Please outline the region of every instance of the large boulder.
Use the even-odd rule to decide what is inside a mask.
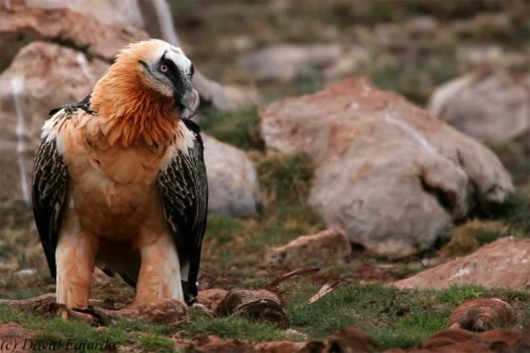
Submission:
[[[403,288],[430,289],[441,289],[458,285],[478,285],[490,288],[502,287],[517,290],[525,290],[530,288],[530,239],[517,239],[510,237],[500,239],[479,249],[470,255],[450,261],[422,272],[409,278],[395,282],[396,286]]]
[[[462,131],[481,140],[490,141],[507,141],[530,131],[530,85],[524,82],[523,78],[511,74],[503,69],[480,69],[453,80],[443,85],[434,92],[428,104],[428,108],[430,112]]]
[[[396,94],[380,90],[364,78],[350,78],[312,95],[290,98],[270,104],[260,110],[260,130],[266,146],[284,153],[305,153],[314,161],[316,168],[308,202],[324,219],[329,228],[344,228],[350,240],[377,254],[394,258],[404,257],[431,247],[438,238],[446,236],[454,221],[462,219],[475,207],[483,208],[502,203],[513,193],[513,184],[509,175],[495,155],[483,145],[457,131]]]
[[[278,44],[253,52],[244,54],[238,58],[238,66],[253,78],[258,81],[275,81],[288,82],[293,80],[300,76],[308,73],[316,68],[323,68],[333,65],[341,56],[341,50],[340,46],[332,44],[326,45],[314,45],[308,46],[289,44]]]
[[[124,25],[125,20],[111,20],[110,16],[121,17],[119,10],[126,2],[106,1],[99,1],[95,4],[80,0],[68,2],[59,6],[56,1],[45,1],[39,0],[29,1],[13,0],[0,3],[0,68],[0,72],[6,68],[20,49],[33,41],[37,40],[53,42],[79,50],[91,57],[99,58],[111,62],[118,51],[129,43],[149,38],[146,32],[133,26]],[[107,12],[107,15],[94,17],[95,13]],[[115,10],[111,11],[102,11],[101,8],[110,8],[114,6]],[[94,16],[86,15],[78,12],[82,10],[94,15]],[[101,22],[105,19],[113,24]],[[72,9],[67,8],[69,5]]]
[[[32,7],[50,9],[64,8],[96,18],[100,21],[107,25],[130,26],[141,28],[144,26],[144,22],[143,17],[138,0],[114,1],[116,0],[101,0],[89,2],[85,0],[23,0],[25,4]]]
[[[29,183],[31,179],[33,155],[40,140],[40,130],[51,109],[65,104],[82,100],[92,89],[98,78],[106,71],[108,64],[98,59],[89,60],[84,53],[54,44],[35,41],[20,50],[8,69],[0,75],[0,124],[2,128],[0,132],[0,166],[3,171],[0,175],[0,182],[3,191],[16,198],[21,196],[29,202]]]
[[[205,150],[205,161],[207,170],[209,187],[209,211],[230,216],[242,217],[255,216],[257,213],[259,187],[256,170],[252,162],[244,152],[234,147],[203,134]]]

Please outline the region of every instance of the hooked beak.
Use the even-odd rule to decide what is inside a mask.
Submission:
[[[182,111],[181,116],[184,119],[191,119],[197,112],[200,101],[199,94],[195,89],[191,88],[191,89],[186,91],[182,98],[182,104],[184,107],[183,113]]]

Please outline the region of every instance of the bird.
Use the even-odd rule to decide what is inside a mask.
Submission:
[[[35,154],[32,184],[33,215],[51,275],[56,281],[56,302],[75,310],[89,310],[89,291],[95,266],[110,276],[117,274],[127,283],[137,289],[132,305],[140,305],[163,299],[181,300],[192,306],[198,294],[197,282],[201,256],[201,249],[207,221],[208,187],[200,127],[191,120],[198,109],[200,98],[192,83],[195,67],[181,49],[159,39],[151,39],[130,44],[121,50],[108,70],[96,83],[92,91],[82,101],[52,109],[42,128],[41,140]]]

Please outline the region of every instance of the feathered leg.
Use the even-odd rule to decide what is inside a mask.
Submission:
[[[133,304],[143,304],[160,299],[173,299],[184,300],[181,282],[180,267],[179,260],[175,245],[169,231],[165,230],[146,232],[141,237],[138,245],[141,255],[141,266],[138,280],[136,297]]]
[[[63,221],[63,225],[56,251],[56,260],[57,268],[56,287],[57,303],[63,304],[72,309],[88,309],[88,304],[90,287],[94,266],[94,260],[98,242],[95,236],[81,229],[78,222],[77,216],[72,213],[66,213]]]

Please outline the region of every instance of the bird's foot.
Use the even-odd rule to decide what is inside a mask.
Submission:
[[[108,326],[109,320],[103,312],[97,308],[90,306],[86,308],[73,308],[71,309],[61,304],[57,304],[57,314],[66,320],[76,320],[86,322],[94,326]]]

